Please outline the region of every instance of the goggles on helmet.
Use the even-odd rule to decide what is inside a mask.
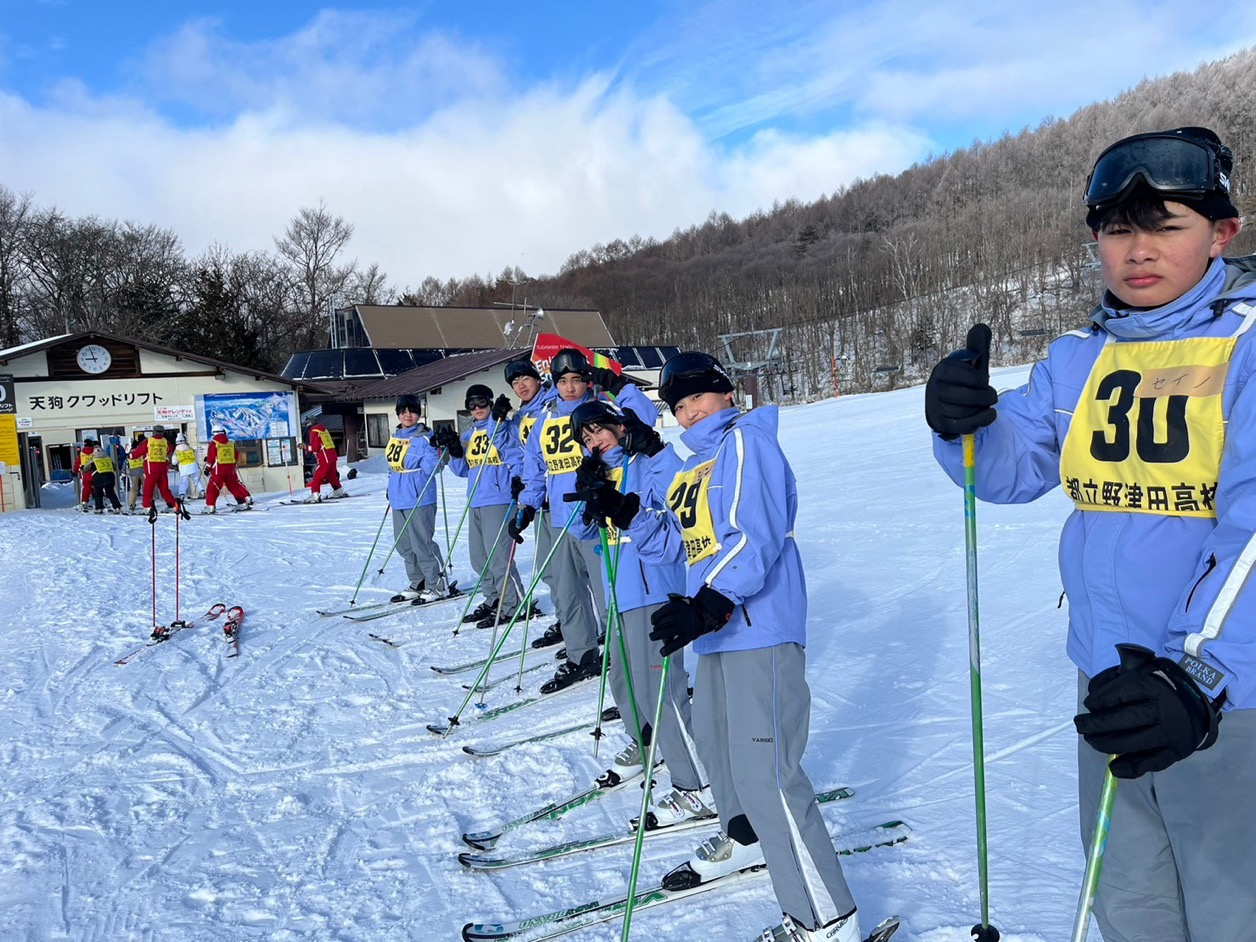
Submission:
[[[1217,190],[1229,193],[1230,181],[1219,164],[1215,151],[1200,141],[1174,134],[1151,133],[1128,138],[1113,145],[1100,155],[1088,179],[1085,194],[1085,204],[1091,208],[1113,204],[1122,199],[1140,182],[1159,192],[1197,199]]]

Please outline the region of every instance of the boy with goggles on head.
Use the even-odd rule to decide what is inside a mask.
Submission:
[[[1256,367],[1256,258],[1226,259],[1222,255],[1241,227],[1229,190],[1234,156],[1211,130],[1188,127],[1122,139],[1101,153],[1089,178],[1085,199],[1107,289],[1087,328],[1056,339],[1026,385],[999,396],[989,384],[989,328],[979,324],[969,332],[967,346],[936,365],[926,388],[926,419],[936,433],[935,456],[957,485],[963,482],[961,435],[975,434],[977,496],[998,503],[1029,502],[1062,484],[1075,507],[1063,528],[1059,558],[1069,609],[1068,654],[1079,670],[1079,803],[1083,839],[1089,844],[1106,768],[1120,779],[1094,912],[1106,942],[1235,942],[1254,938],[1249,881],[1256,855],[1256,580],[1251,579],[1256,550],[1256,389],[1246,389]]]
[[[501,403],[495,404],[492,391],[488,386],[476,384],[467,389],[464,402],[473,422],[460,436],[450,427],[442,428],[434,437],[435,446],[449,450],[451,472],[467,480],[469,549],[472,568],[483,575],[480,586],[485,600],[464,618],[464,622],[475,622],[478,627],[490,628],[496,621],[509,622],[521,597],[520,578],[510,554],[505,526],[506,515],[513,502],[511,483],[521,472],[522,452],[505,417],[510,403],[501,396]]]
[[[765,406],[741,416],[733,401],[734,382],[719,362],[702,352],[687,352],[667,360],[661,373],[660,394],[685,430],[680,439],[693,453],[667,484],[666,508],[659,509],[640,498],[614,515],[648,565],[687,565],[685,595],[674,594],[653,613],[651,638],[667,656],[691,644],[698,655],[691,721],[699,755],[709,776],[721,829],[664,878],[664,885],[675,890],[766,863],[784,919],[758,937],[761,942],[858,942],[862,939],[856,907],[801,762],[810,722],[810,694],[805,675],[807,596],[801,558],[793,536],[798,500],[795,478],[777,440],[777,409]]]
[[[409,601],[413,604],[424,604],[444,598],[447,593],[444,574],[444,564],[435,538],[437,485],[431,478],[439,472],[441,459],[421,419],[421,403],[416,395],[404,394],[396,399],[395,407],[398,423],[385,447],[385,457],[390,469],[387,491],[397,549],[405,562],[409,585],[391,598],[393,602]]]

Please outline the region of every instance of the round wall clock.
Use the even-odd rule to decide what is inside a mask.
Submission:
[[[80,368],[89,374],[100,374],[107,370],[111,364],[111,355],[103,346],[96,344],[87,344],[78,351],[76,359]]]

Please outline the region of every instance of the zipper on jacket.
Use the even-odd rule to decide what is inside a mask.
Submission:
[[[745,617],[746,623],[748,627],[752,627],[752,622],[749,613],[747,603],[742,604],[743,613]]]
[[[1197,580],[1190,592],[1184,609],[1188,612],[1195,593],[1203,581],[1217,566],[1217,562],[1215,553],[1209,555],[1205,570]]]
[[[649,584],[644,565],[639,556],[638,564],[640,569],[645,590],[647,594],[650,592]]]

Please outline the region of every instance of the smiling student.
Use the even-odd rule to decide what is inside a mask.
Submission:
[[[975,433],[977,495],[995,503],[1031,502],[1061,484],[1075,508],[1063,527],[1059,558],[1069,609],[1068,654],[1079,670],[1079,803],[1083,841],[1089,843],[1109,754],[1111,771],[1120,779],[1094,912],[1106,942],[1237,942],[1253,938],[1250,881],[1256,854],[1256,597],[1251,578],[1256,552],[1256,390],[1246,389],[1256,367],[1256,258],[1224,259],[1222,255],[1241,228],[1230,195],[1233,153],[1207,128],[1187,127],[1124,138],[1102,151],[1089,177],[1085,200],[1107,290],[1087,326],[1055,340],[1024,386],[998,396],[988,380],[989,327],[972,328],[966,347],[937,364],[926,387],[925,410],[938,461],[957,485],[964,480],[959,436]]]

